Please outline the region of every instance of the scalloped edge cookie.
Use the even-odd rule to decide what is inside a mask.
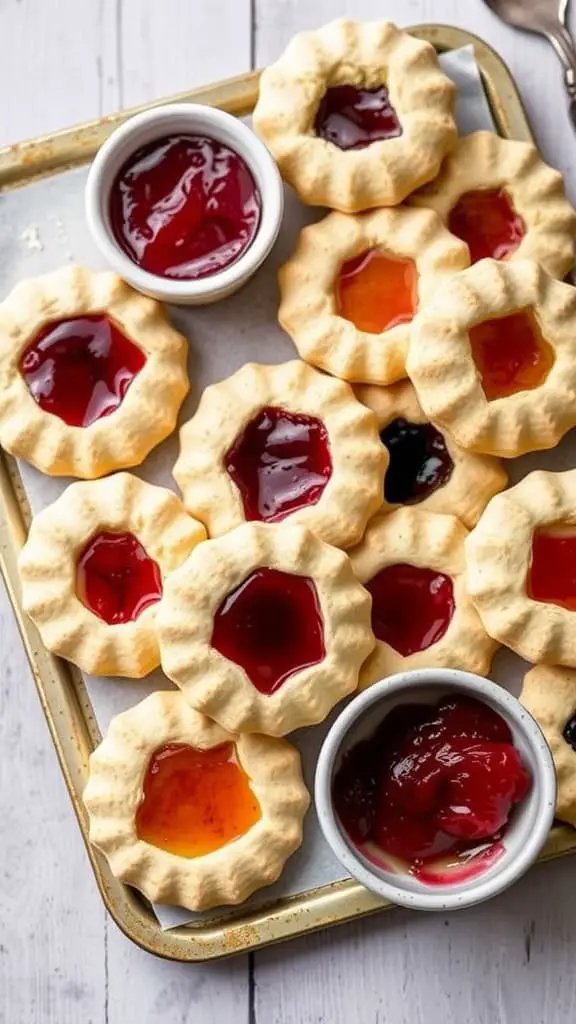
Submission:
[[[385,567],[401,563],[406,563],[445,574],[452,579],[455,606],[453,616],[444,635],[428,648],[405,657],[401,655],[388,644],[376,638],[375,648],[361,670],[359,686],[361,690],[394,673],[425,667],[457,668],[484,675],[488,672],[497,645],[486,633],[465,589],[464,542],[469,533],[461,521],[452,515],[442,515],[410,507],[403,507],[391,513],[374,517],[368,527],[362,543],[349,553],[354,572],[362,584],[367,583]]]
[[[19,282],[0,305],[0,444],[12,454],[21,457],[46,474],[94,479],[115,470],[140,464],[150,451],[174,430],[179,409],[189,389],[187,370],[187,340],[171,326],[160,303],[133,290],[117,275],[109,271],[92,271],[76,265],[68,265],[48,274]],[[19,360],[25,348],[42,328],[53,321],[93,314],[109,316],[146,356],[145,364],[135,377],[117,409],[86,427],[70,426],[57,416],[41,409],[32,396],[19,370]]]
[[[68,486],[58,499],[35,516],[30,527],[28,538],[19,556],[19,571],[22,589],[22,607],[37,627],[46,649],[74,663],[85,672],[101,676],[143,677],[160,664],[160,658],[156,630],[156,615],[164,598],[144,609],[136,620],[120,624],[108,624],[83,604],[76,592],[76,558],[93,535],[102,531],[133,533],[160,568],[164,587],[167,577],[206,536],[205,527],[187,514],[181,501],[172,491],[145,482],[125,471],[102,480],[77,482]]]
[[[553,279],[533,261],[501,262],[485,259],[439,283],[436,294],[414,318],[407,364],[407,369],[423,409],[432,421],[447,429],[461,446],[477,452],[511,458],[532,451],[554,447],[563,435],[576,424],[576,331],[576,288]],[[520,392],[488,402],[472,355],[468,335],[469,328],[483,321],[505,316],[527,308],[533,309],[545,339],[554,352],[555,361],[543,383],[533,389]]]
[[[399,207],[394,209],[384,209],[356,216],[335,212],[301,230],[293,255],[279,270],[280,302],[278,317],[280,324],[290,336],[303,359],[338,377],[354,382],[388,384],[405,376],[411,322],[398,324],[378,334],[362,331],[352,322],[339,314],[335,289],[341,264],[368,250],[377,249],[388,255],[413,260],[417,273],[418,303],[435,292],[438,278],[466,268],[469,264],[468,247],[449,233],[435,212]]]
[[[507,474],[501,462],[495,457],[476,454],[460,447],[449,434],[440,432],[453,465],[449,480],[422,500],[409,503],[411,507],[416,506],[423,511],[456,515],[469,530],[475,525],[491,497],[503,490],[508,484]],[[355,387],[356,396],[375,413],[380,432],[397,418],[403,418],[410,423],[425,424],[431,423],[420,406],[414,389],[409,379],[385,388],[371,385]],[[384,496],[381,512],[389,512],[404,506],[400,504],[389,503]]]
[[[576,713],[576,671],[566,668],[539,665],[531,669],[524,677],[522,690],[519,697],[520,702],[537,722],[551,751],[555,766],[557,783],[556,817],[576,828],[576,752],[564,738],[563,731],[567,723]]]
[[[275,157],[282,175],[306,204],[327,206],[347,212],[400,203],[412,191],[437,176],[443,158],[456,142],[457,131],[453,116],[456,90],[450,79],[442,72],[433,46],[406,33],[387,21],[362,22],[339,18],[314,31],[301,32],[292,38],[281,57],[262,73],[258,99],[253,116],[254,127]],[[345,84],[371,89],[386,85],[403,130],[400,136],[373,143],[362,149],[344,151],[314,133],[314,120],[326,88]]]
[[[467,589],[488,633],[530,662],[576,666],[576,614],[559,606],[530,599],[526,591],[526,582],[531,556],[533,531],[537,528],[565,523],[576,528],[576,469],[558,473],[535,470],[513,487],[493,498],[466,542]]]
[[[200,911],[227,904],[240,904],[258,889],[277,880],[289,856],[302,844],[302,822],[311,801],[301,774],[300,753],[286,741],[263,736],[234,736],[190,707],[180,693],[157,692],[111,720],[105,737],[90,757],[89,778],[83,797],[89,817],[91,843],[104,854],[115,877],[138,888],[150,900]],[[176,855],[138,838],[134,818],[143,795],[143,782],[150,758],[160,747],[173,743],[182,743],[204,750],[229,742],[234,742],[239,763],[249,777],[251,787],[261,807],[261,818],[244,834],[211,853],[192,858]]]
[[[298,523],[311,529],[326,542],[339,547],[348,547],[360,540],[368,520],[380,505],[387,455],[380,443],[374,418],[356,398],[348,385],[325,376],[302,362],[296,361],[277,365],[247,364],[231,376],[205,389],[196,413],[180,430],[180,453],[172,473],[183,494],[185,504],[191,514],[205,523],[210,536],[218,536],[245,522],[245,514],[241,494],[225,467],[225,455],[255,416],[266,406],[281,407],[289,412],[317,417],[322,421],[327,431],[332,463],[332,473],[318,501],[283,517],[280,521]]]
[[[545,163],[534,144],[501,137],[491,131],[477,131],[460,138],[452,152],[447,156],[436,180],[409,198],[410,204],[435,210],[447,225],[450,212],[462,195],[470,191],[500,189],[505,191],[515,211],[524,223],[526,232],[519,246],[507,260],[530,259],[538,263],[553,277],[563,279],[573,266],[575,258],[576,212],[566,196],[563,175]]]
[[[370,597],[354,576],[348,557],[341,551],[326,544],[306,528],[293,523],[270,524],[247,523],[218,538],[197,547],[179,570],[168,578],[157,622],[162,665],[167,676],[181,689],[189,703],[232,732],[257,732],[278,736],[323,720],[336,703],[356,689],[360,667],[375,644],[370,624]],[[315,585],[323,621],[325,657],[318,663],[293,673],[270,695],[259,693],[243,669],[211,646],[214,615],[228,594],[261,566],[311,578]]]

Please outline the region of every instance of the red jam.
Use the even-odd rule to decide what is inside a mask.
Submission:
[[[318,502],[332,473],[332,466],[326,429],[321,421],[309,416],[291,413],[277,407],[266,407],[245,428],[226,455],[225,464],[228,473],[240,491],[246,519],[278,522],[294,511]]]
[[[437,705],[407,704],[395,707],[371,737],[355,745],[345,756],[333,784],[333,800],[338,817],[349,838],[370,860],[409,872],[425,882],[461,881],[486,867],[504,851],[499,841],[514,807],[527,795],[532,781],[512,741],[512,735],[505,721],[485,704],[463,695],[443,698]]]
[[[519,246],[525,234],[525,225],[514,209],[505,191],[494,189],[487,189],[468,192],[462,195],[450,213],[448,222],[449,230],[468,245],[472,264],[487,256],[501,261],[511,255]]]
[[[388,91],[384,86],[374,89],[359,89],[348,84],[329,88],[321,100],[315,120],[315,134],[343,150],[362,149],[374,142],[393,138],[402,135],[402,127],[395,110],[389,100]]]
[[[389,452],[390,459],[384,482],[385,500],[391,504],[414,504],[422,501],[435,491],[446,484],[451,477],[454,466],[442,434],[430,423],[416,424],[399,417],[388,424],[380,433],[381,440]]]
[[[427,649],[443,637],[451,621],[455,607],[452,581],[447,575],[425,568],[401,563],[385,567],[365,585],[373,600],[372,611],[372,628],[377,639],[387,644],[404,657]]]
[[[143,797],[136,814],[136,830],[140,839],[176,855],[191,858],[211,853],[246,833],[261,818],[261,808],[251,788],[249,779],[237,761],[234,744],[227,743],[209,750],[198,750],[183,744],[171,744],[158,749],[151,759],[143,782]]]
[[[146,362],[145,354],[105,315],[89,315],[53,322],[44,327],[24,351],[19,361],[19,370],[33,398],[44,411],[55,415],[71,426],[87,427],[101,418],[114,412],[120,405],[134,379]]]
[[[238,154],[213,138],[196,135],[178,135],[157,140],[141,148],[128,159],[116,177],[110,193],[110,222],[116,241],[135,263],[150,273],[173,279],[196,280],[221,271],[236,261],[250,247],[259,226],[261,211],[261,197],[250,171]]]
[[[100,618],[109,624],[120,624],[135,620],[149,606],[159,601],[162,595],[162,579],[159,567],[148,555],[138,539],[131,533],[101,532],[92,538],[82,551],[77,562],[77,593],[82,603]]]
[[[353,323],[360,330],[371,333],[380,333],[399,324],[410,322],[413,318],[417,303],[417,274],[413,260],[390,257],[377,250],[369,250],[343,264],[340,270],[337,285],[337,307],[340,315]]]
[[[296,672],[321,662],[325,655],[322,617],[315,585],[311,579],[268,568],[260,568],[252,573],[234,590],[227,595],[215,615],[211,644],[223,655],[243,668],[253,685],[260,693],[271,694]]]
[[[482,322],[469,329],[469,338],[473,358],[481,377],[483,390],[488,401],[512,395],[522,391],[535,389],[545,381],[554,363],[554,351],[543,337],[536,316],[529,310],[523,310],[511,315]]]
[[[547,532],[543,530],[534,532],[532,543],[532,557],[527,580],[527,592],[529,597],[540,602],[554,604],[571,611],[576,611],[576,533]]]

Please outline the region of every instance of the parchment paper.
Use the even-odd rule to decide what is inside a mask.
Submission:
[[[181,422],[191,417],[203,388],[212,381],[223,378],[248,361],[278,363],[296,356],[292,343],[276,324],[277,296],[276,269],[292,252],[299,229],[307,222],[318,218],[324,211],[305,209],[287,188],[285,221],[277,244],[265,266],[239,294],[212,306],[189,310],[174,308],[170,311],[174,325],[189,337],[192,388],[181,414]],[[77,169],[0,196],[0,296],[4,296],[19,279],[51,270],[69,260],[95,268],[104,266],[84,223],[83,196],[86,169]],[[290,859],[279,882],[252,897],[250,905],[259,906],[347,876],[323,840],[313,807],[307,817],[303,847]],[[471,46],[441,56],[441,64],[459,88],[457,119],[462,134],[480,128],[495,129]],[[142,682],[86,677],[86,684],[100,729],[104,733],[112,716],[132,705],[157,688],[173,688],[159,670]],[[175,435],[157,449],[135,473],[153,482],[176,489],[170,474],[178,446]],[[22,462],[20,469],[34,513],[56,498],[69,481],[47,478]],[[574,440],[567,437],[555,452],[518,459],[512,467],[514,480],[540,465],[559,470],[576,464]],[[335,713],[323,725],[296,733],[290,738],[301,750],[307,786],[312,790],[317,751]],[[242,914],[242,908],[194,916],[184,909],[156,905],[155,910],[163,929],[188,921]],[[492,676],[515,691],[523,669],[521,660],[508,652],[498,655]]]

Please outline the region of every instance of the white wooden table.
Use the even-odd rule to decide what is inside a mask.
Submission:
[[[133,946],[107,917],[96,888],[51,745],[7,598],[0,594],[0,1024],[385,1024],[569,1024],[576,1020],[576,973],[573,966],[576,943],[576,859],[540,867],[508,894],[483,907],[446,918],[396,911],[221,964],[188,966],[159,961]],[[545,42],[507,30],[476,0],[283,0],[0,0],[0,145],[265,64],[274,58],[295,30],[319,25],[340,13],[358,17],[387,17],[404,25],[432,21],[456,24],[476,32],[499,50],[515,74],[545,157],[565,172],[572,199],[576,200],[576,138],[566,115],[559,68]]]

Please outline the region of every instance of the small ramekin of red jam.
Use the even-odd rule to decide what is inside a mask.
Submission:
[[[259,138],[237,118],[212,107],[181,103],[149,110],[132,118],[113,133],[96,154],[87,178],[85,202],[88,225],[99,249],[111,266],[136,289],[163,301],[187,305],[205,304],[228,296],[245,284],[267,257],[277,237],[283,214],[283,187],[275,162]]]
[[[518,879],[536,859],[546,840],[555,815],[556,779],[551,753],[539,727],[514,696],[489,680],[457,670],[424,669],[391,676],[358,695],[339,716],[326,737],[318,761],[315,785],[316,808],[322,830],[335,855],[355,879],[388,901],[416,909],[445,911],[473,905],[498,894]]]

